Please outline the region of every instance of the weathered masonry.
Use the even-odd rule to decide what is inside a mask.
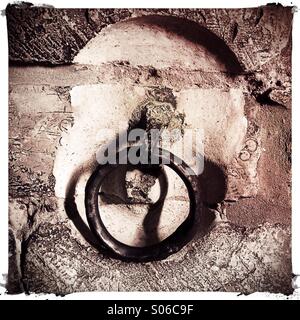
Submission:
[[[101,290],[138,291],[205,291],[209,290],[250,292],[263,291],[291,293],[290,221],[291,217],[290,185],[291,149],[291,50],[292,8],[273,5],[249,9],[102,9],[59,9],[22,4],[8,6],[6,10],[10,59],[9,78],[9,161],[10,179],[9,192],[10,254],[9,292],[29,291],[63,294],[79,291]],[[86,219],[84,202],[86,183],[97,165],[95,155],[100,146],[115,137],[99,135],[99,129],[111,129],[116,134],[130,127],[150,129],[157,127],[184,130],[202,128],[204,132],[204,172],[198,177],[203,207],[203,217],[197,233],[183,248],[166,259],[144,263],[132,263],[112,258],[97,250]],[[101,193],[101,217],[111,234],[123,243],[139,247],[160,242],[174,232],[188,214],[189,199],[185,184],[174,171],[165,166],[162,178],[153,171],[144,172],[135,168],[121,168],[103,182]],[[149,216],[151,206],[159,199],[163,199],[159,215]],[[170,151],[175,153],[178,136],[172,143]]]

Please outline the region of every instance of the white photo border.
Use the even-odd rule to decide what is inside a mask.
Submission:
[[[0,19],[0,33],[1,39],[0,54],[1,76],[0,97],[1,104],[0,125],[1,130],[0,139],[1,146],[0,159],[1,172],[0,189],[1,198],[0,233],[0,299],[9,300],[31,300],[35,299],[42,300],[46,299],[95,300],[151,300],[155,299],[162,300],[208,300],[257,299],[261,300],[278,299],[300,299],[300,215],[297,200],[300,194],[299,180],[300,176],[300,149],[298,141],[300,136],[300,126],[297,122],[300,117],[300,64],[299,60],[300,54],[300,15],[297,11],[300,6],[300,0],[288,1],[279,1],[284,6],[294,6],[292,61],[292,160],[293,165],[292,170],[292,266],[295,277],[293,280],[294,294],[288,297],[282,294],[256,293],[246,296],[238,293],[222,292],[90,292],[69,294],[63,297],[59,297],[53,294],[38,295],[34,294],[27,295],[24,293],[16,295],[8,295],[5,288],[8,266],[8,47],[5,11],[6,5],[15,1],[1,0],[0,5],[2,12]],[[271,1],[251,0],[244,0],[243,2],[214,0],[205,1],[189,0],[182,1],[174,0],[153,0],[149,3],[136,0],[125,2],[120,0],[101,1],[101,8],[219,8],[244,8],[265,5]],[[66,0],[47,0],[43,3],[27,0],[35,5],[48,5],[58,8],[99,8],[100,1],[95,0],[74,1]]]

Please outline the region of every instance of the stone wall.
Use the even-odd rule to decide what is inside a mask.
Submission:
[[[290,224],[291,213],[290,192],[291,132],[291,44],[292,8],[272,5],[248,9],[164,9],[60,9],[22,5],[8,5],[6,10],[8,29],[10,67],[9,72],[9,177],[10,267],[8,291],[49,292],[64,294],[76,291],[99,290],[158,290],[192,290],[240,291],[244,292],[265,291],[289,293],[291,289]],[[146,97],[150,124],[160,121],[151,111],[164,104],[165,108],[174,108],[175,126],[195,127],[200,124],[205,127],[208,138],[205,142],[206,160],[204,174],[200,177],[207,220],[195,238],[179,252],[162,261],[139,264],[128,263],[110,258],[95,249],[85,219],[83,201],[85,184],[95,165],[93,156],[100,143],[95,134],[97,126],[114,127],[121,121],[130,123],[136,109],[143,104]],[[165,216],[157,227],[162,237],[171,218],[173,228],[184,215],[187,200],[178,180],[167,173],[170,189],[166,199]],[[109,212],[121,210],[117,216],[122,225],[130,223],[139,230],[141,243],[145,242],[140,224],[144,209],[137,209],[134,219],[123,207],[107,201],[106,223],[116,225]],[[140,188],[147,195],[142,199],[150,201],[155,185],[152,177],[140,180],[136,175],[128,177],[130,188]],[[66,211],[65,200],[70,189],[74,188],[78,215]],[[110,197],[120,196],[117,182],[105,190]],[[114,233],[125,234],[124,241],[129,237],[123,229],[115,227]],[[167,91],[172,97],[173,101],[162,100]],[[177,120],[184,114],[182,123]],[[172,218],[175,211],[179,218]]]

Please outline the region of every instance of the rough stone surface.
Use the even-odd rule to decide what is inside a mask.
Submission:
[[[291,271],[289,257],[290,253],[289,230],[279,225],[266,225],[253,229],[247,229],[239,228],[229,223],[218,223],[205,238],[196,239],[178,253],[166,260],[159,262],[133,264],[111,259],[104,256],[80,241],[71,232],[67,222],[54,224],[43,224],[36,232],[32,234],[27,245],[24,267],[25,274],[23,280],[24,285],[29,292],[35,292],[65,294],[80,291],[162,291],[197,291],[238,291],[247,294],[257,291],[279,292],[287,294],[291,293]]]
[[[291,7],[283,7],[279,5],[269,5],[256,8],[234,9],[120,9],[59,9],[44,7],[35,7],[28,4],[21,5],[8,5],[6,10],[9,42],[9,56],[11,61],[22,63],[40,63],[57,65],[67,63],[71,63],[80,50],[100,31],[110,25],[129,19],[151,16],[176,17],[191,21],[215,34],[226,43],[236,55],[245,72],[251,73],[264,70],[269,67],[275,71],[267,73],[271,76],[277,75],[281,78],[290,76],[286,72],[286,68],[281,69],[282,62],[279,56],[290,46],[293,13]],[[272,91],[270,99],[279,104],[283,102],[288,103],[286,91],[276,84],[278,79],[270,84],[271,79],[261,79],[254,77],[254,81],[260,88],[260,94],[264,93],[268,97]],[[279,80],[283,83],[283,79]]]
[[[26,85],[24,86],[12,86],[10,90],[9,111],[10,130],[9,145],[9,192],[12,197],[23,197],[37,195],[41,196],[46,195],[50,196],[54,195],[54,191],[55,179],[52,173],[53,160],[62,132],[66,131],[72,124],[72,115],[66,110],[68,103],[68,96],[66,89],[61,87],[39,86]]]
[[[148,15],[171,16],[190,20],[197,23],[218,35],[236,54],[247,70],[254,70],[278,54],[286,45],[290,36],[292,17],[291,7],[274,6],[274,5],[250,9],[152,9],[76,9],[72,10],[41,7],[32,7],[28,5],[9,5],[6,10],[8,22],[10,59],[14,61],[29,62],[41,62],[53,64],[70,63],[79,50],[97,33],[107,26],[126,19]],[[274,31],[278,36],[275,40],[272,36]]]

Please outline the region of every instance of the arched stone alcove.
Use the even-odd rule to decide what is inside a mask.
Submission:
[[[237,79],[242,70],[236,56],[223,41],[209,30],[192,21],[179,18],[159,16],[146,16],[114,24],[104,29],[83,48],[74,59],[75,65],[95,68],[107,64],[126,65],[129,74],[133,68],[150,68],[149,82],[146,78],[143,83],[128,84],[121,74],[117,82],[77,86],[71,90],[71,103],[74,116],[74,125],[63,137],[55,159],[54,173],[56,180],[56,195],[60,197],[71,197],[66,191],[76,172],[76,192],[82,217],[85,221],[82,205],[86,180],[91,174],[96,165],[95,155],[101,146],[114,140],[116,135],[126,131],[134,121],[139,123],[139,109],[146,114],[145,125],[149,131],[157,122],[168,121],[160,126],[166,129],[193,130],[202,132],[203,145],[200,150],[194,150],[205,156],[204,172],[199,174],[201,184],[203,200],[208,206],[216,206],[227,197],[228,184],[227,169],[243,148],[246,137],[247,123],[244,110],[245,104],[242,85]],[[148,204],[132,204],[128,210],[128,197],[120,194],[120,183],[126,184],[126,174],[115,178],[109,177],[109,186],[104,190],[105,196],[124,198],[124,205],[109,203],[102,207],[103,218],[117,238],[131,245],[145,245],[144,224],[146,219]],[[172,174],[172,170],[166,169],[169,188],[165,201],[165,206],[156,219],[158,226],[151,226],[154,237],[162,240],[176,229],[185,218],[188,211],[188,200],[187,193],[182,182]],[[140,192],[145,192],[144,201],[150,193],[160,192],[151,189],[159,188],[156,179],[147,184],[150,178],[138,178],[137,172],[126,185],[139,183]],[[181,77],[189,77],[190,73],[200,74],[204,81],[181,86]],[[164,75],[158,74],[167,69],[173,76],[173,85],[164,85]],[[183,140],[182,136],[168,147],[176,155]],[[152,77],[161,79],[154,85],[150,82]],[[210,78],[213,73],[212,82],[207,82],[206,76]],[[191,159],[183,158],[188,164]],[[111,132],[102,133],[104,129]]]

